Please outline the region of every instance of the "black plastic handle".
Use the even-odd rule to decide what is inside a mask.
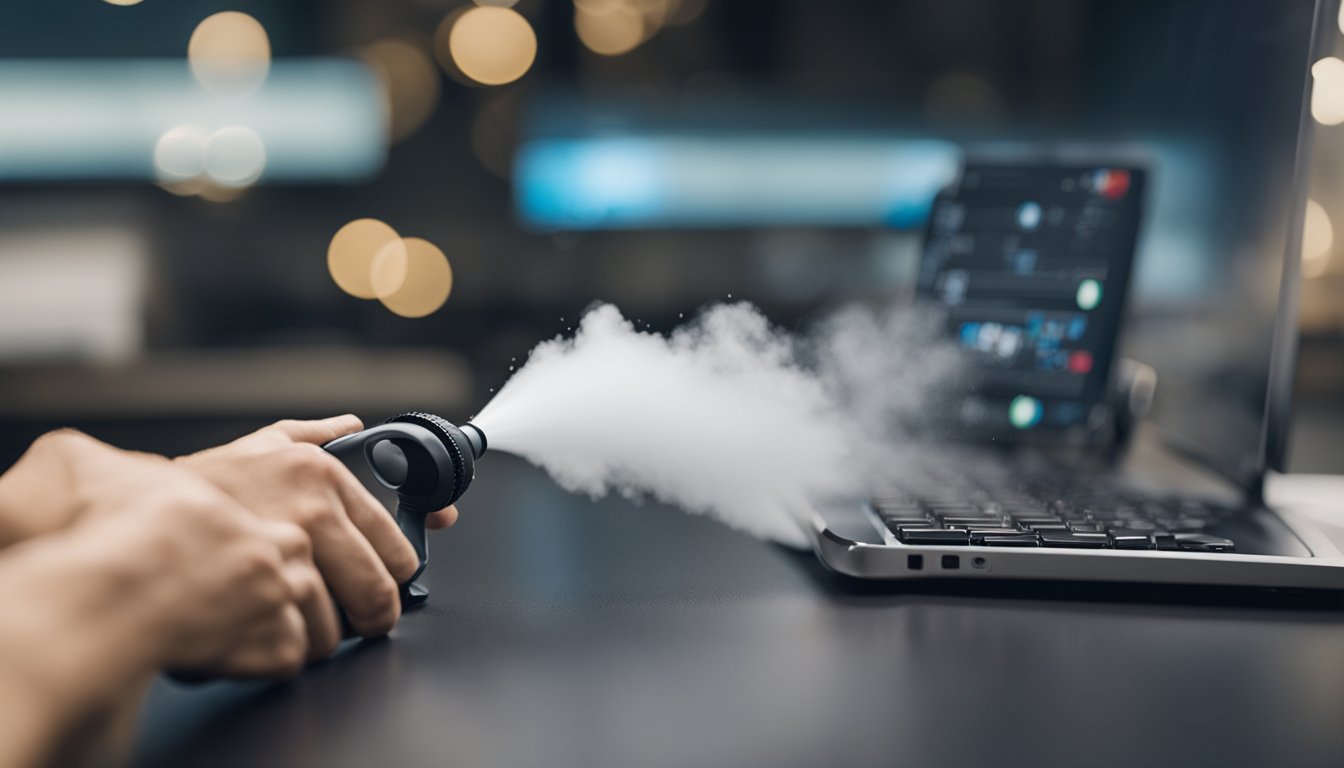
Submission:
[[[413,583],[425,570],[429,559],[426,525],[427,514],[448,504],[456,494],[454,477],[461,472],[455,465],[454,459],[439,437],[424,427],[407,423],[388,423],[337,439],[325,445],[325,450],[346,461],[361,452],[378,482],[388,488],[397,491],[399,501],[394,516],[398,527],[414,549],[418,562],[417,570],[402,588],[403,606],[410,606],[423,602],[428,593]]]
[[[426,519],[429,514],[452,504],[463,494],[474,477],[475,462],[486,450],[486,436],[480,428],[469,423],[460,428],[435,415],[422,412],[406,412],[385,423],[329,442],[323,448],[346,461],[361,452],[379,484],[398,493],[398,505],[394,515],[397,525],[417,554],[418,566],[413,576],[402,588],[403,606],[417,605],[427,597],[427,591],[414,582],[424,571],[428,563]]]
[[[427,539],[426,519],[429,513],[420,511],[416,508],[410,506],[404,502],[399,503],[395,515],[396,523],[403,534],[412,546],[417,556],[419,564],[417,569],[408,581],[412,582],[419,578],[427,566],[429,559]]]

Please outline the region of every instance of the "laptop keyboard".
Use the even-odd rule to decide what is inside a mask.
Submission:
[[[931,478],[874,496],[871,506],[899,542],[911,545],[1074,548],[1081,549],[1159,550],[1195,552],[1236,552],[1235,541],[1210,532],[1239,509],[1200,500],[1152,496],[1107,488],[1092,482],[1083,485],[1057,477],[1025,477],[978,482],[962,478]]]

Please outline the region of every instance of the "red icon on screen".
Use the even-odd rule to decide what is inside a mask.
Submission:
[[[1093,356],[1089,351],[1083,350],[1078,350],[1070,353],[1068,360],[1068,370],[1073,373],[1080,374],[1087,374],[1092,370],[1094,362]]]
[[[1122,169],[1098,169],[1093,173],[1092,186],[1093,191],[1109,199],[1116,200],[1123,198],[1129,190],[1131,179],[1130,171]]]

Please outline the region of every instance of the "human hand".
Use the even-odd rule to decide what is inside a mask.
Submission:
[[[340,639],[335,614],[312,562],[307,536],[295,525],[261,520],[203,479],[161,457],[126,453],[74,432],[45,436],[35,450],[45,461],[29,465],[59,471],[62,481],[45,490],[70,508],[73,523],[58,532],[25,540],[0,555],[0,764],[24,764],[60,745],[70,746],[69,733],[78,729],[82,745],[106,726],[124,722],[130,705],[141,697],[153,673],[165,667],[200,674],[283,676],[298,672],[305,659],[328,654]]]
[[[411,579],[419,565],[416,553],[385,508],[342,463],[320,447],[325,443],[364,428],[358,417],[348,415],[313,421],[283,420],[225,445],[180,458],[175,461],[199,474],[264,519],[297,523],[313,542],[315,562],[337,602],[344,610],[353,630],[363,636],[380,636],[390,631],[400,616],[399,584]],[[432,529],[443,529],[456,522],[457,510],[452,507],[429,514],[425,524]]]
[[[239,503],[197,475],[159,456],[124,452],[77,433],[58,433],[45,438],[66,461],[71,493],[77,498],[75,521],[61,536],[41,537],[34,542],[62,542],[66,562],[86,561],[132,580],[138,589],[135,602],[149,618],[162,617],[148,637],[158,641],[160,666],[197,672],[236,675],[285,675],[295,673],[306,659],[329,655],[339,642],[339,626],[313,562],[309,537],[296,525],[259,519]]]

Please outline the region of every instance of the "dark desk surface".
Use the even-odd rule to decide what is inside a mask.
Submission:
[[[1203,601],[1109,591],[1104,602],[1084,602],[1082,589],[875,590],[829,575],[810,554],[794,553],[659,506],[566,497],[543,476],[512,459],[488,457],[456,529],[433,538],[429,605],[405,618],[389,640],[356,645],[290,683],[156,687],[147,710],[138,755],[142,765],[245,766],[531,766],[593,768],[601,766],[1060,765],[1344,765],[1344,614],[1342,602],[1210,594]]]

